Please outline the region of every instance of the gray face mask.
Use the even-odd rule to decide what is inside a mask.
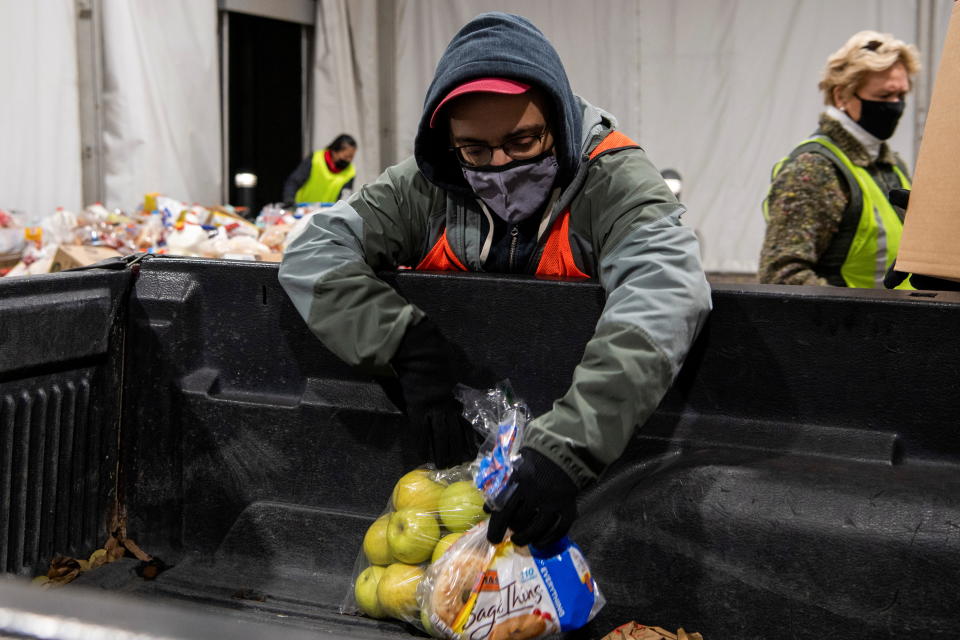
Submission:
[[[558,169],[557,157],[549,151],[536,157],[527,160],[515,161],[499,167],[463,168],[463,175],[477,196],[481,198],[491,211],[508,223],[515,224],[537,213],[547,200],[554,183]]]

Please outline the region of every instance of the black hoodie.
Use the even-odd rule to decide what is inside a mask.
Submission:
[[[538,86],[550,97],[553,109],[550,119],[559,167],[557,186],[566,186],[576,173],[581,161],[581,144],[582,114],[572,91],[559,55],[540,30],[523,17],[499,12],[490,12],[479,15],[465,25],[452,39],[438,63],[435,74],[427,93],[415,143],[414,153],[419,169],[428,180],[444,190],[467,196],[471,191],[462,174],[460,164],[449,151],[449,138],[446,124],[431,130],[429,123],[433,110],[451,90],[472,79],[487,77],[507,77]]]

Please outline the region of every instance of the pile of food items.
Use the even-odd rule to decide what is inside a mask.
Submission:
[[[230,205],[209,207],[181,202],[155,193],[146,195],[142,204],[132,214],[115,208],[111,211],[98,202],[76,213],[60,207],[50,215],[40,218],[13,211],[0,210],[0,276],[18,276],[54,272],[95,263],[105,259],[142,252],[210,258],[279,261],[289,243],[312,215],[328,205],[317,204],[288,208],[278,205],[266,205],[253,221]]]

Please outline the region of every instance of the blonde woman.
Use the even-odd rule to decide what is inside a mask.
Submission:
[[[896,256],[902,229],[903,211],[891,205],[886,196],[891,189],[909,188],[908,169],[885,142],[894,132],[902,114],[913,76],[920,70],[917,49],[887,34],[864,30],[851,37],[843,47],[829,57],[819,86],[827,109],[821,114],[817,131],[774,167],[773,178],[764,206],[767,228],[760,259],[759,278],[761,283],[882,288],[884,275]]]

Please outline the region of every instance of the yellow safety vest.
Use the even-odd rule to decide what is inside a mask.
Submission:
[[[337,173],[332,172],[327,165],[324,155],[326,150],[314,151],[312,158],[312,166],[309,178],[296,192],[295,199],[297,203],[314,202],[334,202],[338,199],[342,188],[356,176],[356,170],[352,163],[343,170]]]
[[[862,202],[856,228],[847,248],[839,271],[843,281],[848,287],[868,288],[882,288],[884,277],[897,255],[903,226],[902,220],[879,185],[866,169],[854,164],[840,148],[825,136],[815,136],[801,143],[793,153],[780,161],[773,167],[772,178],[776,177],[786,162],[806,145],[815,144],[823,147],[821,152],[832,157],[844,169],[843,173],[855,181],[856,185],[850,185],[851,199],[855,197],[854,188],[858,186]],[[897,165],[892,166],[901,184],[901,188],[910,189],[911,182]],[[769,219],[767,198],[763,204],[764,217]],[[900,288],[911,288],[906,280]]]

